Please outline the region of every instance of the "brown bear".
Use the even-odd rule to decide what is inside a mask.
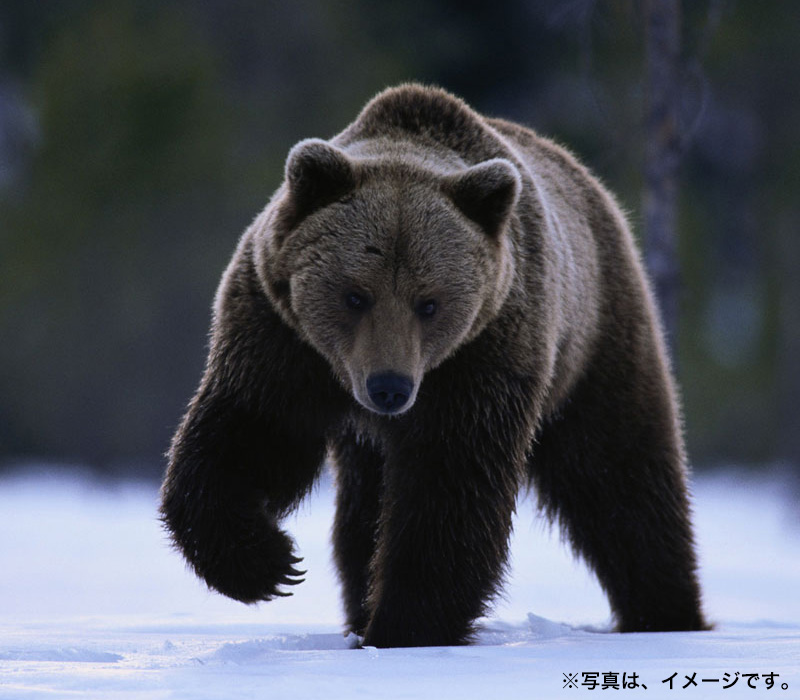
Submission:
[[[297,143],[288,156],[283,184],[241,239],[216,295],[206,371],[171,446],[162,495],[161,515],[177,546],[210,588],[247,603],[271,599],[302,579],[292,541],[280,522],[312,488],[328,456],[335,468],[337,487],[334,551],[343,589],[347,628],[375,647],[465,644],[502,583],[517,496],[531,484],[546,515],[559,522],[576,552],[588,561],[607,594],[620,631],[703,630],[678,404],[654,302],[628,227],[613,197],[568,152],[524,127],[479,115],[458,99],[438,89],[406,84],[377,95],[350,126],[329,141],[310,139]]]

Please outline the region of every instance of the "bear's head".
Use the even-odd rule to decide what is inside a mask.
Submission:
[[[497,158],[470,166],[394,153],[356,157],[324,140],[310,139],[296,145],[287,159],[285,182],[256,225],[255,251],[259,275],[265,291],[286,322],[327,359],[339,380],[366,409],[383,414],[398,414],[413,407],[424,375],[477,335],[495,317],[508,294],[514,272],[509,228],[520,187],[520,176],[510,161]]]

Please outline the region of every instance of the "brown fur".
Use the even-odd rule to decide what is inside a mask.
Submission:
[[[481,117],[447,92],[410,85],[384,92],[368,104],[353,124],[331,141],[304,140],[288,154],[285,182],[243,237],[221,284],[215,305],[210,354],[203,381],[174,439],[163,490],[162,515],[178,546],[211,587],[245,602],[271,599],[302,574],[280,520],[308,492],[329,450],[337,468],[338,492],[333,544],[343,586],[348,628],[365,636],[364,644],[387,646],[464,643],[501,583],[516,496],[530,481],[544,510],[560,523],[575,548],[595,570],[623,630],[703,629],[678,406],[652,297],[627,225],[611,195],[568,152],[519,125]]]

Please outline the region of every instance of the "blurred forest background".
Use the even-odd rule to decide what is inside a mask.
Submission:
[[[386,86],[410,79],[438,84],[460,95],[481,112],[523,122],[571,147],[617,194],[641,237],[646,100],[644,3],[633,0],[383,0],[296,0],[287,3],[234,0],[63,0],[46,3],[5,0],[0,5],[0,466],[39,461],[86,464],[104,473],[158,476],[169,439],[202,372],[213,291],[240,234],[279,184],[287,150],[302,137],[331,137],[353,119],[366,100]],[[800,465],[800,197],[800,39],[800,4],[795,0],[688,0],[683,3],[679,81],[679,199],[680,321],[675,344],[691,458],[696,467],[718,463]]]

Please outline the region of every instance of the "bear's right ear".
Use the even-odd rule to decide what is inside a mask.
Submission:
[[[293,226],[318,209],[340,198],[356,187],[356,178],[352,164],[343,151],[320,139],[306,139],[294,146],[288,156],[285,169],[285,178],[288,189],[288,223]]]
[[[469,218],[477,223],[493,238],[499,234],[507,220],[517,200],[521,187],[520,177],[515,167],[506,159],[496,158],[478,164],[457,175],[449,177],[445,182],[445,191],[459,209]]]

